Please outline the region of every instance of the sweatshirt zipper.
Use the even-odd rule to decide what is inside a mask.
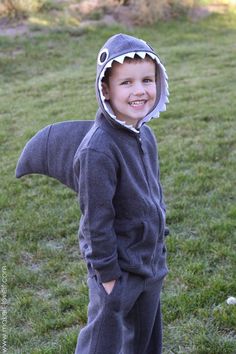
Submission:
[[[148,184],[149,192],[152,200],[154,204],[155,205],[159,215],[161,216],[161,221],[162,219],[162,211],[160,210],[161,206],[159,208],[159,206],[155,201],[152,196],[149,180],[147,171],[145,163],[143,157],[145,153],[142,146],[142,139],[139,132],[139,134],[137,136],[138,144],[141,154],[141,158],[145,172],[147,184]],[[161,190],[158,179],[157,181],[158,187],[159,192]],[[161,199],[161,194],[160,197]]]
[[[159,222],[163,224],[164,226],[164,218],[162,214],[162,211],[160,210],[161,206],[158,205],[154,199],[152,195],[149,181],[145,163],[143,157],[145,153],[144,152],[142,145],[142,139],[139,132],[139,134],[137,134],[137,141],[141,154],[141,158],[143,165],[145,171],[146,179],[148,186],[150,196],[156,208],[159,220]],[[155,257],[157,246],[159,238],[157,238],[155,244],[154,251],[151,257],[151,261],[152,269],[153,274],[155,275],[155,270],[153,262]],[[158,186],[158,188],[160,192],[160,189],[159,182],[157,180]]]

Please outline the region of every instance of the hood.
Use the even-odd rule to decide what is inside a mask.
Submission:
[[[166,105],[169,101],[168,99],[169,93],[168,89],[167,74],[164,66],[152,48],[143,40],[124,34],[118,34],[109,38],[109,39],[101,49],[98,55],[97,62],[96,91],[97,98],[99,105],[105,116],[132,130],[137,131],[134,127],[124,124],[126,123],[117,119],[108,101],[106,101],[102,91],[102,79],[104,78],[106,70],[112,66],[113,61],[123,64],[125,57],[133,58],[137,54],[140,58],[144,59],[147,54],[156,62],[156,74],[157,96],[155,104],[153,108],[139,123],[138,129],[144,123],[149,121],[153,118],[159,117],[160,113],[166,110]]]

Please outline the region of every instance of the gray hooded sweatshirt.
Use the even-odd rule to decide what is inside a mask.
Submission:
[[[161,278],[167,273],[166,258],[166,251],[164,243],[165,217],[165,208],[159,176],[159,168],[156,141],[151,129],[144,124],[153,118],[158,117],[161,111],[165,111],[168,100],[168,88],[166,70],[150,46],[142,40],[127,35],[119,34],[110,38],[99,52],[97,65],[96,91],[99,107],[95,121],[69,121],[52,124],[44,128],[37,133],[27,142],[19,158],[16,169],[16,178],[31,174],[42,174],[55,178],[78,194],[82,214],[80,224],[79,235],[81,251],[87,263],[89,271],[97,274],[102,282],[117,279],[121,274],[122,270],[135,273],[145,277],[155,276]],[[102,79],[107,69],[112,66],[113,61],[123,63],[125,57],[134,58],[135,53],[144,59],[147,54],[156,62],[156,74],[157,96],[155,106],[139,123],[138,127],[127,126],[125,122],[117,120],[115,115],[102,93]]]
[[[141,276],[162,278],[167,274],[166,257],[166,250],[164,242],[165,218],[165,209],[159,175],[159,169],[156,140],[150,128],[144,124],[152,118],[159,116],[159,112],[165,110],[168,96],[167,76],[164,67],[150,46],[143,41],[127,35],[119,34],[110,38],[99,52],[97,66],[96,92],[100,108],[97,113],[95,123],[81,143],[75,155],[74,162],[74,170],[82,215],[80,223],[79,235],[81,251],[87,263],[89,271],[96,274],[102,283],[119,278],[122,270],[135,273]],[[102,82],[106,69],[112,66],[113,61],[123,63],[125,57],[134,58],[135,53],[143,59],[148,55],[155,60],[157,93],[156,103],[151,112],[139,122],[139,126],[135,128],[117,119],[111,107],[102,94]]]

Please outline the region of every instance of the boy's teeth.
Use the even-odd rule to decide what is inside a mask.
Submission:
[[[130,102],[130,105],[135,106],[141,105],[144,104],[145,101],[141,100],[143,101],[136,101]]]

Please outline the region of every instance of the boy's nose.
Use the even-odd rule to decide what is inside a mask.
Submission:
[[[143,83],[136,83],[133,89],[133,94],[136,96],[142,96],[145,92],[144,88],[142,84]]]

